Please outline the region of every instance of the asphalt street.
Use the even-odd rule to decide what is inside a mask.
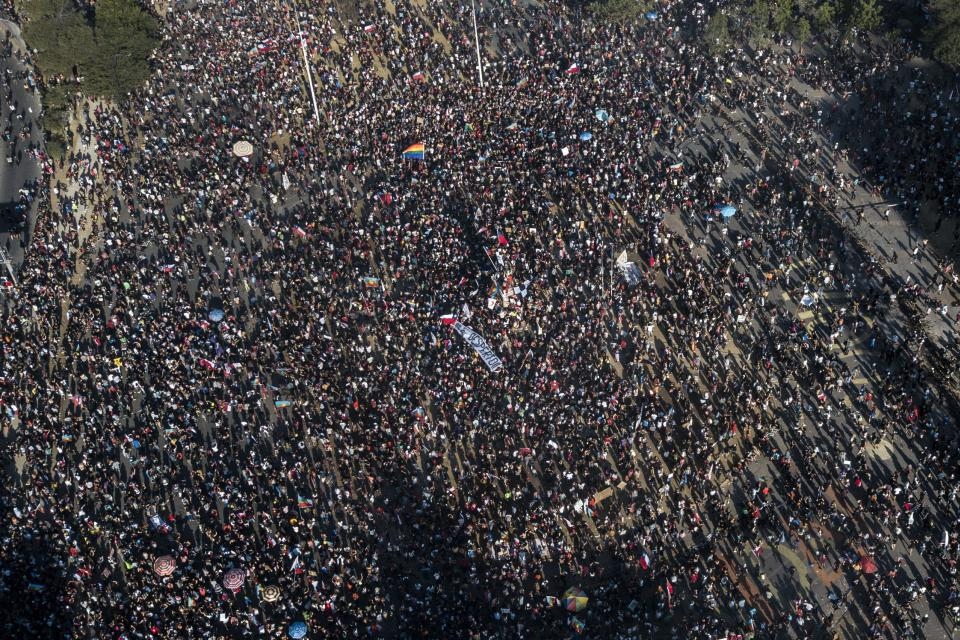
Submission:
[[[0,138],[0,210],[6,211],[15,207],[20,200],[21,190],[31,181],[39,177],[41,172],[40,162],[26,152],[29,145],[43,145],[39,118],[41,106],[38,90],[33,86],[24,58],[26,48],[17,25],[5,20],[0,22],[4,33],[4,54],[0,63],[0,77],[3,83],[3,89],[0,93],[0,131],[9,128],[9,134]],[[0,218],[0,246],[5,247],[15,270],[22,263],[25,249],[29,242],[35,221],[37,207],[34,201],[28,208],[26,227],[23,233],[11,228],[6,219]]]

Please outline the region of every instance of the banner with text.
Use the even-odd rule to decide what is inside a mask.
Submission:
[[[484,338],[469,327],[457,321],[452,325],[455,329],[471,346],[485,363],[491,372],[497,372],[503,367],[503,363],[490,347]]]

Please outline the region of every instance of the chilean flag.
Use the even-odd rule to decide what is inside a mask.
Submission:
[[[508,240],[504,233],[498,230],[497,235],[497,241],[499,246],[504,246],[508,244]]]
[[[200,358],[199,361],[200,366],[201,366],[209,371],[215,370],[215,366],[213,362],[204,358]]]
[[[448,326],[453,325],[458,321],[457,317],[452,314],[445,314],[440,317],[440,319],[443,324]]]
[[[574,63],[564,72],[568,75],[574,75],[579,74],[580,68],[577,63]]]
[[[644,570],[648,570],[651,564],[651,561],[648,554],[645,551],[641,556],[639,560],[640,567]]]

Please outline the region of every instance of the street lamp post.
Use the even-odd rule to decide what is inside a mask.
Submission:
[[[297,9],[294,6],[294,15],[297,23],[298,31],[306,72],[312,104],[317,124],[320,124],[319,112],[317,103],[315,93],[307,50],[306,44],[304,39]]]
[[[484,81],[482,68],[480,44],[479,41],[476,14],[476,0],[471,0],[472,13],[473,17],[473,26],[475,37],[475,41],[477,60],[477,66],[479,78],[481,89],[484,85]]]

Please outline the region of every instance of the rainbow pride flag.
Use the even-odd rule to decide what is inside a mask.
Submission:
[[[406,148],[402,153],[402,157],[407,160],[423,160],[424,156],[425,148],[423,143],[416,143]]]

